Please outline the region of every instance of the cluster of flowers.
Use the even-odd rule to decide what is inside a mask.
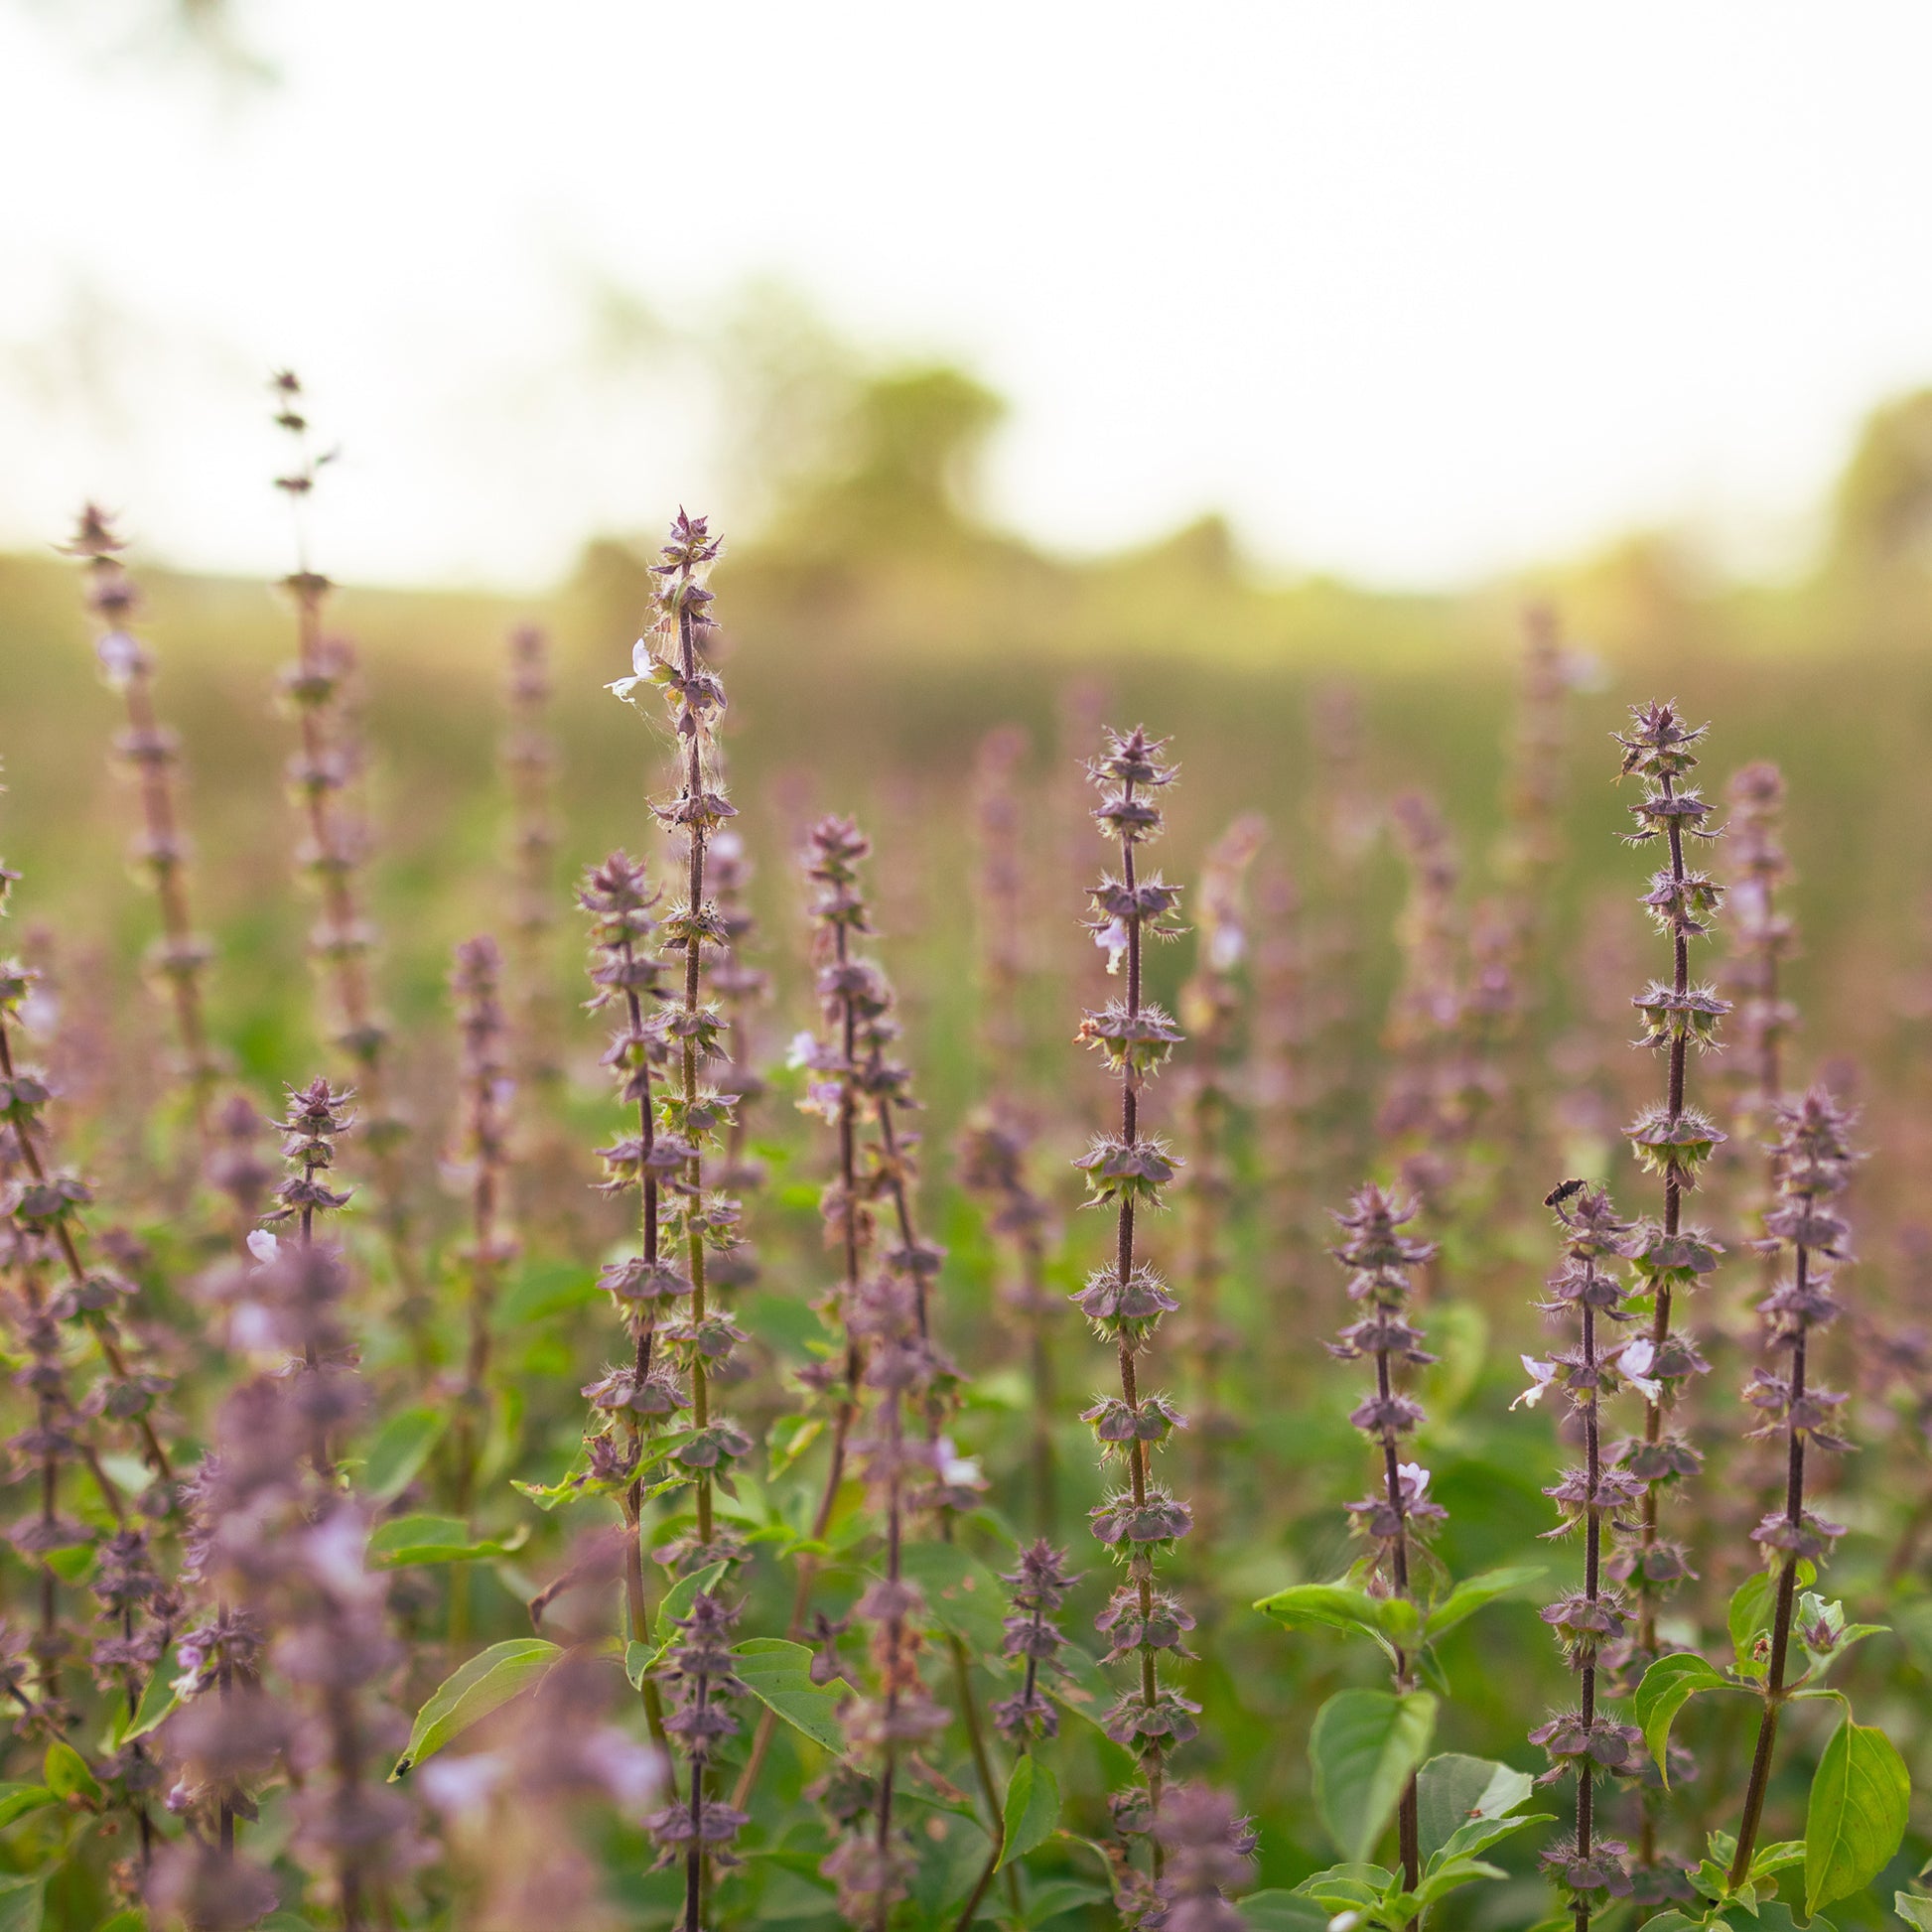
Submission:
[[[140,599],[121,558],[126,546],[104,511],[88,503],[66,551],[83,562],[85,604],[96,627],[95,652],[102,678],[123,700],[126,724],[113,743],[116,757],[135,782],[143,824],[130,855],[136,873],[155,893],[163,928],[146,955],[149,972],[165,993],[174,1019],[179,1066],[198,1138],[206,1154],[210,1131],[209,1104],[223,1068],[207,1035],[202,982],[214,951],[210,941],[195,931],[188,892],[189,841],[180,821],[175,775],[181,756],[179,735],[160,721],[154,697],[154,657],[130,626]]]
[[[1624,1843],[1596,1835],[1594,1793],[1599,1772],[1635,1777],[1647,1761],[1639,1729],[1602,1714],[1598,1705],[1599,1661],[1605,1652],[1627,1640],[1632,1615],[1622,1592],[1605,1587],[1606,1534],[1631,1533],[1644,1484],[1628,1470],[1606,1461],[1600,1436],[1600,1403],[1626,1380],[1645,1381],[1620,1363],[1648,1363],[1648,1342],[1624,1343],[1603,1325],[1637,1318],[1626,1305],[1626,1284],[1608,1266],[1644,1245],[1634,1223],[1618,1217],[1605,1190],[1566,1181],[1549,1198],[1562,1232],[1564,1260],[1549,1282],[1550,1298],[1539,1306],[1550,1315],[1579,1321],[1580,1339],[1548,1361],[1525,1360],[1535,1379],[1519,1406],[1532,1406],[1550,1388],[1562,1389],[1583,1429],[1585,1459],[1546,1491],[1560,1509],[1559,1537],[1582,1529],[1586,1543],[1584,1587],[1543,1608],[1542,1615],[1562,1644],[1582,1689],[1578,1710],[1562,1713],[1529,1733],[1550,1757],[1543,1783],[1574,1773],[1577,1780],[1575,1840],[1545,1851],[1543,1867],[1565,1896],[1581,1932],[1596,1905],[1632,1892]]]
[[[170,1723],[170,1747],[183,1768],[166,1801],[187,1827],[157,1877],[156,1902],[201,1926],[246,1926],[272,1907],[278,1891],[267,1868],[234,1847],[234,1819],[254,1817],[251,1790],[280,1765],[294,1782],[295,1847],[349,1929],[375,1922],[386,1890],[428,1857],[410,1800],[381,1781],[378,1766],[400,1743],[406,1727],[380,1694],[401,1654],[388,1617],[386,1583],[363,1562],[373,1515],[338,1474],[334,1449],[367,1407],[348,1309],[350,1273],[343,1248],[317,1234],[318,1219],[350,1198],[330,1180],[352,1096],[320,1080],[292,1093],[282,1125],[287,1172],[267,1220],[287,1231],[250,1237],[255,1263],[238,1289],[234,1332],[269,1363],[230,1393],[215,1419],[212,1449],[193,1478],[184,1576],[211,1611],[178,1641],[180,1714]]]
[[[1668,1068],[1665,1101],[1643,1111],[1625,1132],[1641,1168],[1664,1180],[1663,1216],[1643,1225],[1626,1254],[1639,1279],[1634,1311],[1648,1315],[1647,1349],[1625,1350],[1620,1362],[1647,1402],[1644,1432],[1615,1450],[1617,1465],[1643,1485],[1637,1531],[1612,1565],[1612,1575],[1631,1586],[1636,1601],[1632,1629],[1611,1659],[1620,1689],[1631,1689],[1658,1652],[1656,1618],[1663,1598],[1692,1574],[1683,1545],[1660,1532],[1660,1498],[1700,1467],[1700,1456],[1671,1419],[1687,1384],[1709,1369],[1693,1338],[1673,1327],[1673,1296],[1697,1288],[1716,1267],[1723,1250],[1702,1230],[1682,1224],[1683,1201],[1725,1137],[1709,1115],[1685,1104],[1688,1049],[1712,1047],[1730,1003],[1689,977],[1689,944],[1711,932],[1725,890],[1712,876],[1686,865],[1686,840],[1714,840],[1720,831],[1707,823],[1712,808],[1686,779],[1699,762],[1694,751],[1709,728],[1687,726],[1672,704],[1655,702],[1633,709],[1633,729],[1616,737],[1622,752],[1619,775],[1641,779],[1645,795],[1629,807],[1635,822],[1631,845],[1665,840],[1669,864],[1655,873],[1641,901],[1672,948],[1672,979],[1652,981],[1631,1000],[1644,1029],[1637,1045],[1664,1053]]]
[[[1159,1679],[1161,1652],[1179,1654],[1194,1618],[1158,1582],[1158,1561],[1192,1530],[1191,1507],[1152,1479],[1152,1454],[1185,1419],[1167,1396],[1140,1392],[1139,1363],[1165,1316],[1180,1305],[1136,1248],[1136,1212],[1158,1207],[1179,1165],[1163,1141],[1141,1133],[1140,1097],[1183,1035],[1161,1007],[1143,998],[1142,971],[1145,939],[1177,935],[1178,889],[1137,871],[1137,854],[1164,829],[1159,795],[1176,776],[1162,755],[1166,745],[1140,728],[1112,733],[1088,771],[1101,796],[1094,820],[1119,852],[1120,868],[1090,889],[1093,933],[1115,972],[1125,966],[1126,995],[1084,1015],[1076,1037],[1095,1048],[1121,1085],[1119,1132],[1098,1137],[1076,1165],[1086,1177],[1091,1205],[1116,1211],[1113,1262],[1093,1273],[1074,1300],[1099,1336],[1117,1349],[1120,1393],[1100,1396],[1084,1411],[1104,1462],[1119,1457],[1128,1479],[1090,1512],[1093,1533],[1121,1564],[1125,1576],[1096,1624],[1109,1641],[1108,1662],[1139,1656],[1138,1682],[1123,1691],[1104,1719],[1109,1735],[1139,1755],[1143,1783],[1111,1800],[1115,1828],[1126,1838],[1151,1833],[1160,1811],[1165,1753],[1196,1735],[1198,1706]]]
[[[1422,1348],[1423,1333],[1409,1317],[1413,1272],[1435,1258],[1435,1245],[1402,1232],[1419,1211],[1416,1201],[1389,1194],[1373,1182],[1364,1185],[1335,1219],[1343,1237],[1330,1252],[1350,1273],[1347,1297],[1362,1311],[1328,1347],[1341,1360],[1373,1360],[1376,1385],[1351,1412],[1349,1421],[1377,1446],[1382,1478],[1378,1489],[1346,1507],[1353,1532],[1368,1544],[1367,1578],[1370,1587],[1408,1598],[1419,1549],[1448,1513],[1429,1496],[1430,1471],[1419,1463],[1401,1460],[1402,1442],[1424,1421],[1421,1405],[1394,1382],[1397,1366],[1423,1367],[1437,1359]],[[1414,1889],[1421,1871],[1415,1787],[1411,1780],[1398,1806],[1398,1834],[1406,1883]],[[1395,1661],[1396,1689],[1405,1693],[1413,1688],[1412,1659],[1398,1648]]]

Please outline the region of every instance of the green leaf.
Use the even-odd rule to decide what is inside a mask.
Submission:
[[[552,1484],[535,1484],[512,1478],[509,1485],[547,1514],[564,1504],[578,1499],[585,1495],[584,1481],[588,1466],[580,1461],[562,1477]]]
[[[395,1781],[477,1723],[540,1681],[561,1653],[560,1645],[530,1637],[495,1643],[468,1662],[442,1684],[419,1711],[406,1749],[389,1778]]]
[[[367,1554],[376,1568],[387,1569],[469,1561],[505,1556],[520,1548],[528,1535],[528,1524],[519,1525],[506,1539],[476,1539],[467,1524],[459,1518],[418,1512],[378,1523],[368,1539]]]
[[[1542,1566],[1517,1566],[1494,1570],[1469,1579],[1458,1585],[1427,1614],[1425,1628],[1427,1637],[1433,1641],[1458,1625],[1489,1603],[1515,1589],[1526,1587],[1546,1574]]]
[[[0,1829],[21,1817],[57,1802],[56,1794],[45,1784],[27,1783],[0,1783]]]
[[[1003,1812],[1004,1840],[997,1869],[1003,1869],[1043,1844],[1057,1828],[1061,1804],[1060,1792],[1051,1769],[1030,1753],[1018,1759],[1008,1785]]]
[[[1373,1907],[1400,1887],[1395,1873],[1379,1865],[1356,1862],[1340,1864],[1312,1874],[1294,1888],[1297,1894],[1312,1898],[1332,1912]]]
[[[1240,1899],[1238,1909],[1251,1932],[1324,1932],[1331,1913],[1313,1900],[1291,1891],[1273,1888],[1249,1893]]]
[[[1503,1879],[1509,1875],[1503,1868],[1476,1859],[1463,1857],[1443,1860],[1425,1876],[1415,1895],[1419,1905],[1426,1906],[1465,1884],[1481,1879]]]
[[[1468,1859],[1531,1825],[1552,1822],[1554,1814],[1533,1813],[1508,1818],[1470,1821],[1458,1830],[1437,1856],[1438,1860],[1448,1863]]]
[[[92,1569],[97,1559],[97,1549],[91,1544],[66,1547],[47,1553],[43,1561],[63,1582],[72,1586],[79,1585]]]
[[[401,1493],[415,1478],[448,1426],[450,1412],[424,1406],[405,1409],[385,1423],[369,1447],[360,1484],[376,1501],[388,1502]]]
[[[1344,1584],[1305,1584],[1288,1587],[1256,1601],[1253,1607],[1289,1628],[1321,1627],[1379,1634],[1378,1602],[1366,1592]]]
[[[1433,1737],[1438,1702],[1431,1692],[1412,1692],[1402,1696],[1378,1690],[1350,1689],[1331,1697],[1316,1716],[1310,1743],[1317,1804],[1323,1823],[1348,1862],[1363,1862],[1386,1830],[1410,1775],[1418,1769]]]
[[[1756,1852],[1751,1862],[1747,1875],[1753,1879],[1770,1876],[1776,1872],[1801,1864],[1807,1855],[1803,1841],[1784,1841],[1761,1847]]]
[[[789,1469],[823,1433],[826,1420],[818,1417],[790,1417],[780,1419],[772,1425],[767,1438],[768,1479],[774,1481]]]
[[[999,1656],[1004,1636],[1003,1619],[1007,1608],[1005,1589],[988,1566],[955,1544],[934,1541],[907,1545],[901,1553],[901,1575],[921,1587],[934,1618],[950,1633],[960,1636],[977,1655]]]
[[[646,1676],[655,1665],[658,1653],[652,1645],[630,1641],[625,1644],[623,1652],[623,1668],[632,1689],[640,1689]]]
[[[0,1875],[0,1932],[40,1932],[43,1923],[45,1874]]]
[[[596,1276],[582,1266],[567,1262],[548,1262],[528,1265],[495,1305],[489,1325],[500,1333],[511,1333],[547,1316],[591,1304],[597,1297]]]
[[[129,1907],[115,1913],[94,1928],[94,1932],[148,1932],[149,1921],[145,1909],[138,1907]]]
[[[1024,1916],[1026,1926],[1036,1927],[1079,1907],[1109,1902],[1110,1893],[1092,1885],[1071,1879],[1055,1879],[1027,1888]],[[1243,1898],[1242,1909],[1246,1914],[1251,1898]],[[1258,1925],[1258,1921],[1250,1919],[1250,1925]]]
[[[1777,1583],[1774,1575],[1760,1570],[1745,1581],[1731,1596],[1726,1621],[1738,1669],[1761,1676],[1764,1665],[1752,1655],[1758,1637],[1769,1632],[1773,1619]],[[1797,1566],[1796,1587],[1805,1588],[1816,1580],[1815,1565],[1802,1559]]]
[[[827,1750],[842,1756],[847,1747],[838,1716],[839,1698],[812,1682],[809,1673],[812,1652],[805,1646],[775,1638],[750,1638],[735,1648],[735,1673],[745,1687],[773,1713]]]
[[[1894,1910],[1897,1916],[1921,1932],[1932,1932],[1932,1897],[1900,1891],[1894,1893]]]
[[[1527,1800],[1534,1788],[1531,1775],[1495,1761],[1455,1752],[1435,1756],[1422,1766],[1417,1778],[1419,1845],[1425,1862],[1431,1860],[1456,1833],[1474,1821],[1500,1820]]]
[[[64,1800],[78,1797],[90,1805],[97,1805],[102,1799],[101,1787],[82,1757],[68,1743],[57,1739],[48,1746],[44,1760],[43,1772],[44,1782],[57,1798]]]
[[[112,1733],[112,1748],[118,1750],[130,1742],[153,1731],[173,1713],[181,1701],[171,1686],[176,1673],[174,1652],[171,1646],[149,1675],[136,1710],[132,1715],[126,1713],[124,1704],[117,1707],[119,1713]]]
[[[1848,1717],[1828,1742],[1812,1782],[1805,1829],[1805,1884],[1807,1913],[1863,1889],[1895,1855],[1905,1830],[1910,1787],[1907,1769],[1897,1750],[1880,1729],[1857,1725]]]
[[[1683,1706],[1702,1691],[1729,1688],[1728,1680],[1703,1657],[1694,1653],[1674,1653],[1657,1658],[1646,1670],[1633,1699],[1633,1714],[1652,1756],[1668,1787],[1667,1744],[1674,1719]]]

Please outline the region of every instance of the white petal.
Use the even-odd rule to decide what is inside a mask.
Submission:
[[[278,1237],[272,1232],[258,1229],[249,1233],[246,1242],[249,1252],[257,1262],[265,1266],[272,1263],[277,1259],[279,1251]]]
[[[647,680],[653,667],[653,658],[647,641],[640,637],[634,641],[632,656],[633,671],[638,681]]]

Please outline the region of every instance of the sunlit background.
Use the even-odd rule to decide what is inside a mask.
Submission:
[[[596,1283],[628,1206],[590,1191],[630,1114],[600,1062],[572,883],[616,846],[676,880],[689,857],[650,810],[676,816],[672,728],[606,690],[625,672],[658,584],[646,572],[680,501],[727,541],[707,651],[730,695],[707,782],[728,787],[751,876],[733,903],[731,1087],[760,1274],[732,1276],[755,1372],[734,1403],[769,1449],[743,1490],[810,1519],[788,1382],[841,1305],[822,1243],[834,1143],[786,1049],[823,1022],[805,828],[853,813],[871,835],[871,929],[851,940],[889,972],[921,1109],[918,1227],[948,1249],[932,1319],[969,1374],[957,1446],[985,1459],[997,1508],[1076,1537],[1085,1644],[1105,1593],[1080,1514],[1102,1491],[1077,1417],[1110,1353],[1061,1301],[1110,1239],[1072,1166],[1116,1101],[1073,1031],[1120,983],[1081,924],[1103,864],[1078,767],[1140,720],[1173,743],[1167,838],[1152,854],[1195,928],[1145,968],[1191,1038],[1148,1093],[1148,1131],[1173,1138],[1179,1212],[1141,1230],[1186,1298],[1149,1366],[1202,1420],[1170,1460],[1200,1500],[1196,1536],[1164,1574],[1196,1608],[1203,1744],[1175,1760],[1252,1805],[1261,1883],[1298,1883],[1330,1856],[1306,1759],[1310,1720],[1333,1688],[1382,1668],[1257,1616],[1254,1599],[1347,1565],[1354,1376],[1316,1338],[1343,1317],[1327,1215],[1364,1175],[1430,1188],[1427,1405],[1449,1572],[1582,1565],[1543,1540],[1560,1459],[1517,1362],[1547,1351],[1552,1182],[1587,1173],[1658,1211],[1624,1126],[1670,1089],[1631,1000],[1672,964],[1615,781],[1630,707],[1671,697],[1712,726],[1696,777],[1734,814],[1740,767],[1775,759],[1789,787],[1775,924],[1744,837],[1691,855],[1728,883],[1717,934],[1690,952],[1725,998],[1774,985],[1692,1061],[1688,1101],[1732,1135],[1693,1199],[1731,1253],[1690,1306],[1719,1369],[1691,1408],[1710,1472],[1675,1501],[1699,1580],[1677,1597],[1667,1641],[1725,1638],[1730,1592],[1755,1565],[1748,1522],[1782,1491],[1784,1446],[1738,1442],[1736,1391],[1756,1339],[1761,1122],[1752,1086],[1822,1080],[1857,1098],[1856,1267],[1831,1380],[1858,1388],[1850,1470],[1817,1498],[1852,1525],[1831,1577],[1875,1639],[1855,1667],[1861,1722],[1882,1724],[1915,1760],[1904,1846],[1839,1932],[1877,1932],[1932,1852],[1932,7],[1487,0],[0,0],[0,947],[40,975],[25,1017],[54,1076],[53,1144],[96,1187],[87,1225],[145,1254],[140,1332],[159,1305],[198,1365],[211,1315],[185,1298],[236,1230],[190,1202],[185,1084],[169,1074],[181,1004],[142,972],[172,885],[222,1093],[273,1109],[286,1082],[347,1079],[414,1123],[391,1158],[344,1153],[365,1368],[384,1417],[480,1358],[452,946],[501,938],[510,957],[518,1077],[511,1189],[525,1244],[503,1279],[483,1486],[424,1460],[384,1491],[394,1512],[476,1505],[475,1528],[506,1540],[397,1589],[411,1661],[394,1695],[408,1712],[469,1644],[529,1638],[532,1604],[566,1571],[569,1513],[532,1507],[584,1450],[580,1395],[620,1341]],[[1471,1619],[1446,1661],[1442,1748],[1531,1764],[1527,1733],[1571,1694],[1527,1599]],[[717,1923],[835,1932],[807,1746],[783,1740]],[[1727,1828],[1747,1759],[1741,1701],[1684,1712],[1667,1844]],[[154,676],[115,690],[134,660],[62,546],[88,498],[119,519]],[[1116,1925],[1086,1839],[1040,1845],[1023,1921]],[[639,1832],[602,1832],[617,1924],[664,1932],[683,1899]],[[270,370],[293,367],[323,452],[306,549],[273,485],[298,458],[271,423]],[[956,1925],[979,1823],[921,1826],[919,1908],[899,1932]],[[50,1878],[45,1932],[106,1932],[108,1856],[94,1839]],[[1516,1932],[1554,1922],[1526,1836],[1509,1878],[1440,1932]],[[988,1215],[961,1128],[1023,1122],[1014,1169],[1040,1205]],[[1766,1829],[1795,1829],[1826,1709],[1792,1706]],[[319,1899],[278,1785],[242,1850],[278,1861],[279,1897]],[[0,1846],[0,1929],[19,1927],[26,1845],[69,1832],[74,1805],[37,1810]],[[1098,1731],[1056,1744],[1081,1833],[1110,1829]],[[760,1542],[744,1630],[788,1628],[788,1561]],[[336,589],[300,627],[284,581],[300,555]],[[228,1369],[194,1366],[169,1400],[193,1428]],[[37,1587],[0,1520],[0,1599]],[[981,1788],[952,1737],[933,1790]],[[995,1557],[992,1518],[962,1520],[961,1553]]]
[[[1923,106],[1932,13],[1898,0],[1836,5],[1248,4],[991,0],[968,11],[872,0],[708,4],[237,0],[6,0],[0,22],[0,542],[45,545],[87,491],[114,501],[152,550],[183,565],[261,571],[283,556],[258,381],[272,363],[298,364],[345,461],[326,525],[343,576],[528,589],[557,580],[593,533],[641,526],[679,493],[706,500],[741,532],[768,511],[811,439],[836,427],[838,385],[907,361],[957,363],[1008,405],[984,455],[985,513],[1046,546],[1091,554],[1143,543],[1214,509],[1269,573],[1335,572],[1387,587],[1460,585],[1668,523],[1726,570],[1788,575],[1814,555],[1822,496],[1863,412],[1932,371],[1932,253],[1921,244],[1932,163]]]

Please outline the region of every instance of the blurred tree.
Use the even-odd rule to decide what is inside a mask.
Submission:
[[[1881,405],[1867,418],[1833,496],[1829,565],[1863,574],[1887,572],[1901,565],[1920,566],[1932,559],[1932,389],[1913,392]]]
[[[889,553],[925,555],[984,547],[989,536],[977,515],[981,462],[989,435],[1006,413],[1005,401],[964,371],[946,364],[885,372],[864,383],[855,395],[827,470],[816,479],[804,478],[790,503],[774,516],[767,541],[770,550],[805,561],[832,558],[862,560]]]

